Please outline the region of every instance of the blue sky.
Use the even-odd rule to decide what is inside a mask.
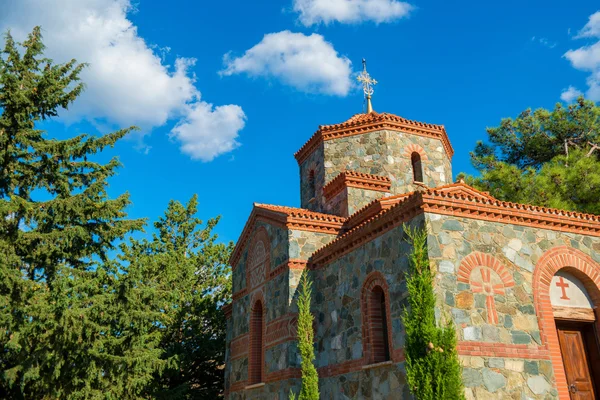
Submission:
[[[200,217],[223,215],[218,231],[223,240],[236,240],[255,202],[299,206],[298,168],[293,155],[321,124],[339,123],[362,110],[363,98],[354,81],[363,57],[367,59],[370,74],[379,81],[373,97],[374,110],[445,126],[455,150],[453,172],[473,172],[468,155],[477,140],[486,139],[485,128],[527,108],[552,107],[559,101],[570,101],[578,91],[600,102],[600,5],[595,1],[546,1],[462,2],[373,0],[198,1],[118,0],[0,0],[0,30],[10,29],[19,40],[37,23],[43,27],[49,55],[59,62],[73,57],[90,65],[83,77],[89,88],[73,108],[45,126],[50,136],[65,137],[84,132],[100,135],[117,126],[138,125],[143,129],[100,157],[118,156],[124,166],[110,182],[110,192],[113,197],[127,190],[131,196],[130,217],[158,218],[171,198],[185,202],[194,192],[200,196]]]

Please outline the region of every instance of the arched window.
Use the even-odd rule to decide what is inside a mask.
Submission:
[[[411,159],[413,174],[413,180],[416,182],[423,182],[423,172],[422,168],[421,155],[417,152],[413,152],[411,155]]]
[[[373,287],[368,295],[368,319],[371,349],[370,353],[371,357],[371,363],[375,363],[384,362],[390,360],[388,330],[386,314],[386,302],[384,292],[380,285]]]
[[[263,382],[263,322],[263,307],[262,303],[259,299],[255,303],[252,309],[250,320],[250,348],[249,371],[249,380],[251,385]]]
[[[315,197],[316,193],[315,173],[316,172],[312,169],[309,173],[309,180],[308,178],[309,190],[308,195],[309,199],[313,199]]]

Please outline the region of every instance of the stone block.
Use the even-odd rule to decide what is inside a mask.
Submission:
[[[482,339],[482,332],[480,327],[467,327],[463,329],[463,334],[464,340],[471,341],[478,341]]]
[[[462,376],[463,378],[463,383],[466,388],[475,387],[479,386],[483,383],[483,379],[481,374],[478,370],[470,368],[464,368]]]
[[[485,387],[486,386],[487,390],[493,393],[504,387],[506,384],[506,378],[500,373],[492,370],[488,368],[484,368],[482,371],[482,376]]]
[[[500,358],[490,358],[488,361],[488,366],[491,368],[503,368],[505,367],[505,363],[504,359]]]
[[[524,361],[522,360],[506,359],[504,362],[504,367],[505,369],[517,372],[523,372],[524,370]]]
[[[538,375],[539,373],[539,369],[538,362],[536,361],[525,361],[524,364],[524,372],[533,375]]]
[[[512,342],[515,344],[529,344],[531,341],[531,336],[525,332],[521,331],[513,331],[511,332],[512,338]]]
[[[530,389],[533,393],[537,395],[541,395],[549,391],[552,387],[544,377],[540,375],[535,376],[527,378],[527,384]]]
[[[456,307],[462,309],[471,309],[473,306],[474,302],[474,298],[472,292],[468,291],[463,291],[456,295],[455,298]]]

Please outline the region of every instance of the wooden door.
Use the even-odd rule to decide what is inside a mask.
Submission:
[[[558,328],[558,333],[562,356],[568,383],[570,395],[572,400],[596,400],[594,390],[586,346],[582,329],[573,327],[563,328],[565,329]]]

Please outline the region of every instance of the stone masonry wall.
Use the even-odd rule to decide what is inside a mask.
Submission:
[[[324,180],[326,184],[345,169],[387,177],[392,180],[391,194],[399,194],[410,192],[414,190],[411,160],[411,152],[416,148],[421,148],[424,183],[431,187],[440,186],[452,183],[452,174],[451,163],[440,140],[396,131],[384,130],[330,140],[324,142],[324,163],[325,173]]]
[[[429,232],[428,244],[432,267],[436,269],[436,292],[442,307],[438,315],[442,318],[451,316],[456,326],[459,343],[492,343],[497,350],[506,345],[524,345],[523,358],[465,356],[461,357],[464,367],[463,377],[466,388],[467,399],[481,398],[492,399],[552,399],[557,398],[552,365],[548,357],[535,357],[536,351],[542,345],[532,290],[532,276],[537,262],[546,251],[557,246],[568,246],[578,249],[592,257],[595,261],[600,261],[600,242],[597,238],[534,228],[432,214],[426,214]],[[494,268],[488,265],[479,266],[471,271],[467,282],[461,276],[461,265],[477,258],[477,254],[488,255],[486,264],[494,264]]]
[[[410,251],[410,246],[405,240],[402,227],[398,227],[376,238],[321,269],[313,271],[314,293],[313,305],[316,318],[316,366],[320,369],[322,398],[333,399],[398,399],[398,393],[406,392],[404,367],[402,362],[371,369],[362,369],[363,365],[369,364],[363,351],[361,294],[364,282],[371,273],[377,271],[383,275],[389,288],[392,352],[404,346],[404,331],[401,321],[401,315],[406,302],[406,291],[405,276],[408,266],[407,255]],[[411,225],[423,225],[423,216],[416,218]],[[344,370],[343,365],[355,365],[350,372]],[[329,367],[335,372],[327,372]]]
[[[300,166],[300,182],[301,208],[308,209],[314,211],[319,211],[323,208],[320,200],[322,197],[322,189],[325,184],[324,157],[324,153],[323,144],[321,143],[308,157]],[[312,190],[310,187],[310,181],[309,176],[311,171],[314,171],[315,176],[314,201],[312,195]]]

